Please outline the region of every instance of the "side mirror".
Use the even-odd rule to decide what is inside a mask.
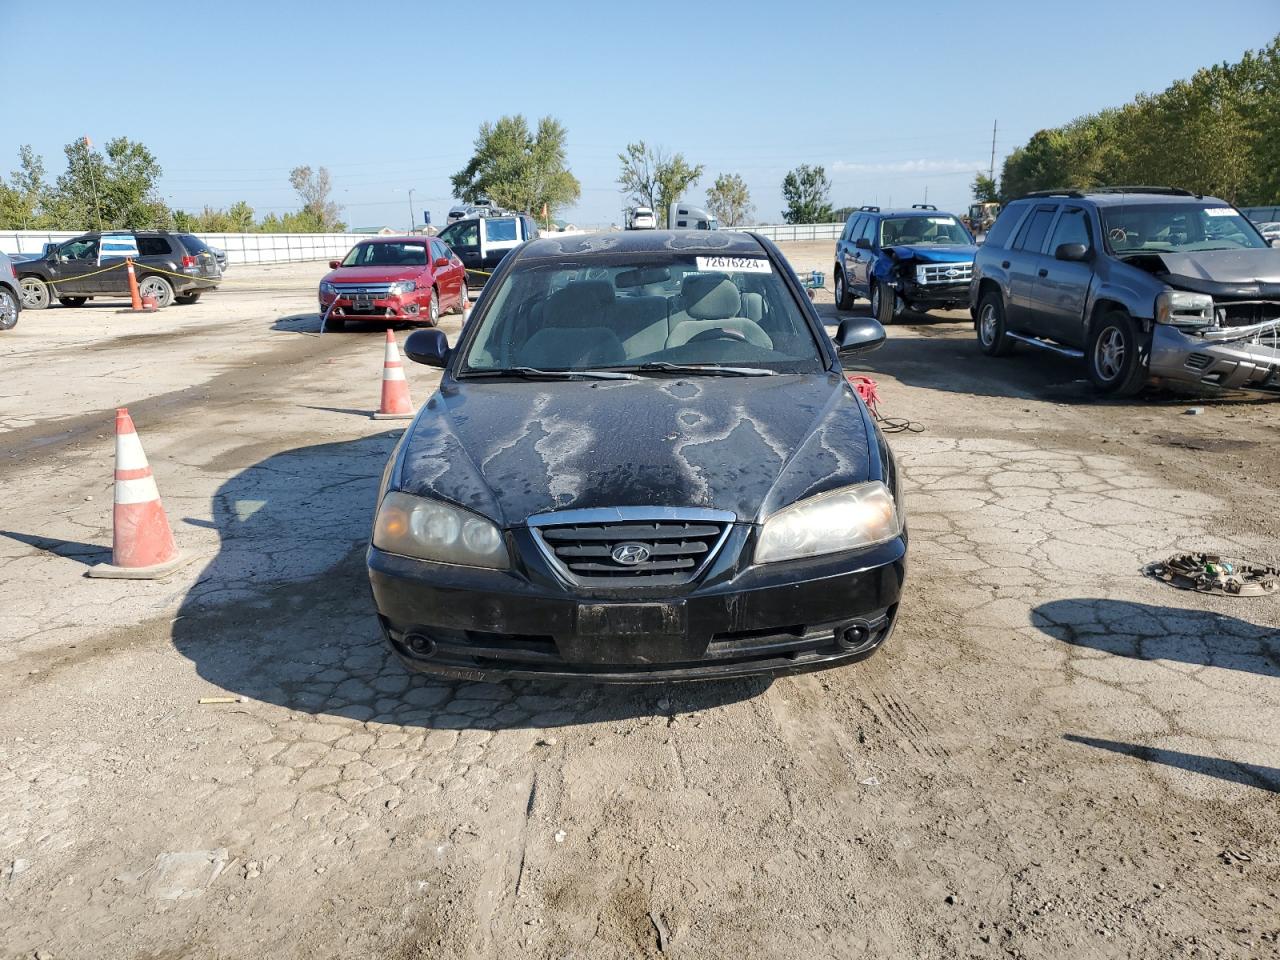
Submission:
[[[46,242],[43,247],[43,258],[48,259],[56,259],[58,244],[54,242]]]
[[[450,258],[446,257],[439,257],[434,261],[433,266],[437,268],[444,268],[450,266],[451,262]]]
[[[1090,255],[1089,249],[1085,244],[1079,243],[1066,243],[1058,246],[1055,251],[1055,259],[1062,261],[1075,262],[1080,262],[1088,260]]]
[[[870,352],[881,346],[886,339],[886,331],[880,323],[873,319],[865,317],[850,317],[841,321],[834,342],[841,358]]]
[[[405,342],[404,351],[411,361],[440,368],[446,367],[450,352],[448,340],[444,332],[438,329],[426,329],[412,332]]]
[[[336,269],[340,267],[340,261],[335,259],[329,261],[329,265],[330,269]]]
[[[871,242],[868,238],[860,237],[855,242],[855,247],[858,249],[867,250],[871,250]]]

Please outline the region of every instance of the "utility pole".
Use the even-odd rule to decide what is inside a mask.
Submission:
[[[96,216],[96,220],[99,232],[102,230],[102,224],[101,209],[91,157],[92,144],[90,139],[87,135],[83,137],[83,142],[85,149],[85,161],[90,177],[94,197]]]
[[[408,195],[410,214],[410,226],[409,233],[412,234],[416,224],[416,220],[413,202],[414,189],[410,188],[408,191]]]
[[[993,123],[993,129],[991,157],[989,172],[989,179],[994,180],[994,168],[996,145],[996,137],[998,125],[998,117]]]

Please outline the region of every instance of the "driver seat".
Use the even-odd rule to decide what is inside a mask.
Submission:
[[[766,349],[773,349],[773,342],[757,322],[743,315],[742,297],[735,284],[727,277],[711,274],[695,274],[684,277],[680,294],[685,309],[673,315],[671,331],[666,342],[666,348],[681,346],[705,331],[719,329],[741,334],[747,342]]]

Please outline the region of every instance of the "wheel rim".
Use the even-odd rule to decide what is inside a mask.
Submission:
[[[837,274],[835,280],[835,294],[838,308],[844,297],[844,282],[841,274]]]
[[[433,292],[430,304],[430,318],[433,324],[438,320],[439,311],[437,295]]]
[[[23,279],[20,284],[24,305],[29,308],[38,308],[48,304],[49,294],[47,286],[39,280]]]
[[[139,291],[141,296],[151,296],[156,300],[158,305],[166,305],[168,297],[164,282],[155,277],[151,277],[144,280],[140,286]]]
[[[880,299],[879,286],[876,285],[872,288],[870,300],[871,306],[871,311],[874,317],[878,319],[880,308]]]
[[[989,345],[994,342],[997,324],[995,306],[989,303],[981,311],[979,332],[983,343]]]
[[[1106,327],[1099,336],[1094,349],[1094,360],[1095,368],[1101,378],[1109,381],[1118,378],[1122,371],[1126,353],[1123,333],[1117,327]]]
[[[0,293],[0,329],[7,329],[13,326],[16,322],[18,311],[16,301],[12,295],[6,290]]]

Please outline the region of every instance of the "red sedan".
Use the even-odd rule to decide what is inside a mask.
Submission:
[[[339,327],[349,321],[409,321],[435,325],[442,312],[451,309],[462,311],[465,300],[465,270],[462,262],[442,240],[422,237],[379,237],[360,242],[340,261],[330,261],[331,270],[319,284],[319,301],[321,313],[329,310],[328,323]]]

